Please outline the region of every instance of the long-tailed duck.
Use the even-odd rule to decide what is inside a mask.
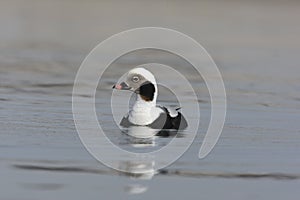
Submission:
[[[185,129],[187,126],[187,122],[183,115],[179,112],[179,108],[175,109],[174,108],[156,105],[158,90],[155,78],[153,74],[147,70],[143,68],[134,68],[127,73],[124,81],[120,83],[114,85],[113,88],[119,90],[128,90],[132,91],[136,93],[136,100],[132,108],[126,116],[125,115],[119,124],[124,127],[137,126],[147,126],[156,129]]]

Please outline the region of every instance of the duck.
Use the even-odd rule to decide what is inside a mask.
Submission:
[[[150,71],[142,67],[138,67],[130,70],[125,74],[125,78],[114,85],[113,84],[113,89],[118,90],[125,90],[130,91],[135,93],[136,95],[135,101],[132,107],[126,115],[122,119],[120,123],[121,126],[127,128],[133,126],[146,126],[155,129],[170,129],[181,130],[186,129],[188,125],[187,121],[181,112],[179,112],[180,108],[181,107],[175,108],[167,106],[157,105],[158,89],[155,77]]]

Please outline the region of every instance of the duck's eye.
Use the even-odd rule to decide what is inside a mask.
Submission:
[[[138,76],[133,76],[132,79],[132,81],[136,83],[140,80]]]

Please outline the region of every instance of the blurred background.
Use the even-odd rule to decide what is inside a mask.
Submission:
[[[277,0],[247,1],[230,0],[226,1],[209,0],[205,1],[147,1],[45,0],[0,0],[0,162],[0,199],[99,199],[103,198],[120,199],[140,199],[167,198],[180,199],[190,197],[194,199],[295,199],[299,196],[300,176],[300,124],[300,69],[299,65],[300,43],[300,2],[296,0],[281,1]],[[99,43],[112,35],[128,29],[147,26],[163,27],[176,30],[189,35],[205,47],[216,63],[224,79],[228,101],[228,109],[226,123],[221,138],[213,152],[203,160],[198,160],[197,155],[201,140],[200,136],[180,160],[163,171],[140,178],[110,170],[94,160],[86,151],[80,142],[73,122],[71,106],[71,97],[74,78],[81,63],[88,53]],[[209,119],[209,95],[205,92],[199,101],[203,106],[204,121]]]

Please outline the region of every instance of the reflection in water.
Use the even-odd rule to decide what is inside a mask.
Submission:
[[[126,162],[120,162],[120,169],[124,171],[126,171],[125,175],[131,177],[133,181],[134,180],[151,180],[157,172],[153,169],[155,164],[154,160],[149,160],[145,159],[147,160],[142,160],[139,162],[134,162],[130,161]],[[140,194],[145,192],[148,190],[148,186],[144,184],[134,184],[130,183],[124,187],[124,191],[129,194]]]
[[[167,130],[153,129],[148,127],[142,126],[132,126],[127,129],[122,130],[128,137],[126,146],[132,147],[129,151],[136,152],[140,152],[146,149],[143,153],[154,151],[156,151],[168,144],[171,140],[173,138],[177,136],[177,130]],[[136,156],[136,159],[132,159],[125,161],[120,161],[118,168],[126,173],[126,175],[132,178],[140,180],[151,180],[157,172],[155,169],[155,158],[153,155],[146,154],[142,155]],[[140,194],[145,192],[149,188],[143,184],[130,184],[125,186],[124,191],[129,194]],[[170,138],[167,142],[163,143],[155,141],[160,139],[158,138]]]
[[[140,157],[136,160],[120,161],[119,164],[119,169],[127,172],[127,176],[129,176],[135,179],[151,180],[155,174],[154,165],[155,165],[155,161],[153,157],[146,154],[142,157]],[[148,127],[142,126],[133,126],[123,131],[129,136],[128,144],[135,149],[136,148],[149,148],[157,146],[156,145],[155,141],[155,137],[161,130],[153,129]],[[129,184],[124,187],[124,191],[129,194],[140,194],[145,192],[149,188],[145,185],[141,184]]]
[[[154,136],[161,130],[157,129],[153,129],[145,126],[132,126],[130,127],[123,132],[133,137],[138,138],[153,138],[153,136]]]
[[[123,133],[127,135],[126,139],[122,138],[119,142],[119,144],[124,144],[124,141],[126,141],[126,145],[130,145],[131,147],[138,148],[157,147],[161,148],[167,144],[161,145],[160,145],[154,142],[158,138],[170,138],[170,140],[175,137],[183,137],[183,135],[181,132],[180,134],[178,130],[169,130],[153,129],[148,127],[142,126],[132,126],[130,127],[122,130],[122,134]],[[158,150],[157,148],[155,149],[151,149],[154,150]],[[133,150],[134,152],[134,149],[130,149]]]
[[[126,138],[127,145],[129,145],[135,148],[139,148],[154,147],[155,145],[155,140],[154,136],[159,132],[159,130],[148,128],[150,127],[140,126],[133,126],[126,129],[125,128],[122,132],[129,136],[129,137]],[[124,141],[119,141],[122,142]]]
[[[148,127],[142,126],[133,126],[122,130],[123,136],[118,138],[115,142],[121,148],[127,151],[135,153],[147,153],[157,151],[169,144],[170,141],[176,137],[183,137],[183,133],[180,133],[180,131],[174,130],[167,130],[153,129]]]
[[[173,137],[177,136],[177,133],[181,132],[177,130],[157,129],[153,129],[149,127],[141,126],[132,126],[128,128],[123,130],[122,132],[126,134],[135,138],[145,139],[146,138],[152,139],[156,136],[161,137]],[[182,133],[181,135],[178,136],[182,136]],[[140,141],[142,141],[141,139]]]
[[[140,184],[133,184],[125,186],[125,188],[124,189],[126,193],[131,194],[140,194],[145,192],[149,189],[147,187]]]
[[[130,162],[132,161],[124,162],[120,162],[120,169],[127,172],[127,176],[140,179],[148,180],[152,179],[155,174],[154,166],[155,164],[154,160],[149,160],[145,159],[145,160],[138,162]]]

